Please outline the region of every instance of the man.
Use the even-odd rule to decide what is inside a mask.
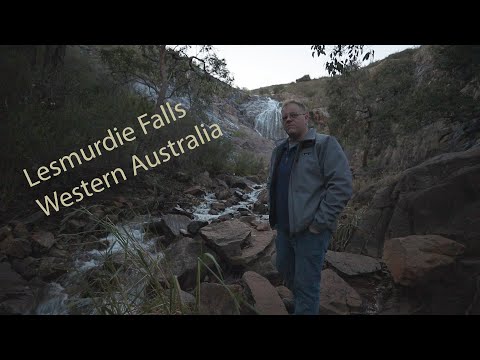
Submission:
[[[352,194],[352,178],[347,158],[337,140],[332,136],[317,134],[315,129],[308,129],[309,116],[305,104],[291,100],[284,103],[281,110],[283,125],[288,137],[275,148],[272,153],[268,183],[269,195],[269,217],[271,228],[277,230],[276,245],[276,265],[279,272],[283,277],[287,286],[294,294],[294,314],[318,314],[320,305],[320,282],[323,263],[332,235],[336,228],[337,218],[346,205]]]

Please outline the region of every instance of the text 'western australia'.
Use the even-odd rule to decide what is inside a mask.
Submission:
[[[54,160],[45,165],[39,167],[35,172],[22,169],[29,187],[33,187],[50,180],[66,172],[75,170],[82,165],[137,139],[135,129],[129,126],[120,130],[115,127],[107,129],[105,137],[78,150]],[[179,139],[168,140],[165,145],[146,154],[136,155],[131,155],[132,165],[131,169],[133,176],[137,176],[142,170],[147,171],[169,161],[173,157],[177,157],[224,135],[217,124],[206,125],[200,124],[194,126],[191,134]],[[63,207],[69,207],[96,193],[101,192],[115,184],[127,180],[127,175],[120,166],[110,171],[87,181],[83,180],[71,190],[60,194],[55,191],[50,195],[45,195],[43,201],[35,200],[37,204],[47,216]],[[136,127],[139,134],[144,135],[154,135],[153,132],[174,123],[187,115],[181,104],[172,105],[168,102],[160,107],[160,112],[150,116],[146,113],[137,117]]]

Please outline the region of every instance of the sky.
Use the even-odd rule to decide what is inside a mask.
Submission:
[[[265,86],[280,84],[290,83],[307,74],[313,79],[328,75],[325,69],[325,63],[327,59],[325,56],[312,58],[310,45],[214,45],[214,48],[220,58],[224,58],[228,68],[235,78],[233,85],[251,90]],[[380,60],[391,54],[410,48],[416,47],[418,45],[366,45],[364,49],[373,49],[375,53],[373,61]]]

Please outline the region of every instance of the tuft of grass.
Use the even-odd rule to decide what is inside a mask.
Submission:
[[[354,231],[358,228],[359,223],[365,213],[366,207],[356,210],[352,206],[347,206],[342,213],[339,218],[336,231],[333,235],[331,245],[330,243],[329,249],[333,251],[345,251],[348,244]]]
[[[96,313],[104,315],[140,315],[144,314],[165,315],[185,315],[199,313],[200,307],[200,284],[205,270],[223,286],[232,298],[235,305],[236,313],[240,314],[243,305],[256,312],[241,296],[234,294],[226,284],[221,267],[213,255],[202,250],[200,255],[197,259],[197,267],[195,296],[196,302],[193,306],[184,305],[181,299],[181,288],[177,278],[169,269],[168,262],[150,253],[127,231],[121,231],[109,220],[95,219],[99,224],[116,238],[104,255],[103,271],[89,284],[86,292],[93,300]],[[121,251],[115,254],[112,250],[115,243],[121,246]],[[88,210],[83,209],[88,215],[93,216]]]

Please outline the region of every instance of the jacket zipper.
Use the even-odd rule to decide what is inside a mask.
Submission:
[[[293,202],[293,195],[294,195],[292,191],[292,180],[295,166],[302,146],[302,142],[299,142],[298,146],[295,153],[294,159],[290,173],[289,184],[289,207],[292,210],[288,209],[291,214],[293,220],[294,221],[290,223],[290,235],[293,235],[294,231],[295,219],[295,214],[293,210],[294,209]]]

